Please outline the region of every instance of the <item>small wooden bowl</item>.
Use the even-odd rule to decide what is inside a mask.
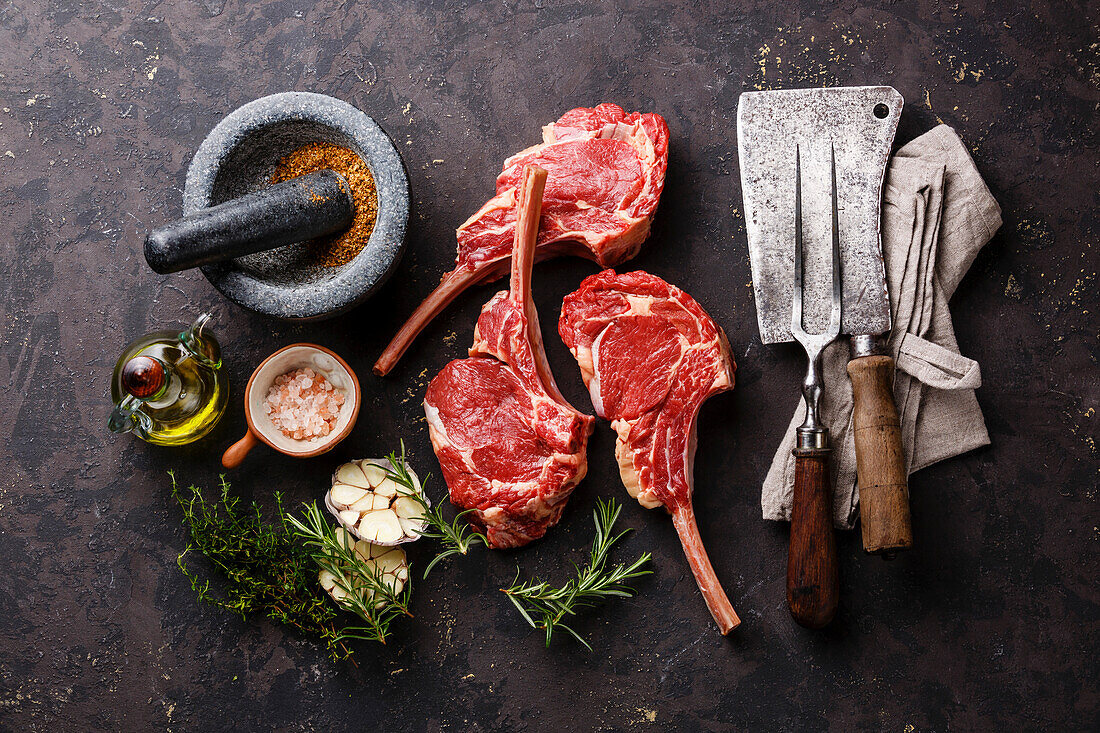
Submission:
[[[238,467],[251,449],[261,442],[286,455],[302,458],[312,457],[329,451],[350,433],[356,421],[361,403],[361,390],[356,375],[344,360],[330,350],[315,344],[297,343],[278,350],[262,362],[251,375],[245,390],[245,413],[248,429],[245,435],[224,452],[221,463],[227,470]],[[292,370],[307,367],[321,374],[346,396],[336,424],[328,435],[302,440],[287,437],[273,423],[264,409],[264,401],[276,378]]]

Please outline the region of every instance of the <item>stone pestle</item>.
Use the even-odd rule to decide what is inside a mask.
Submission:
[[[153,230],[146,237],[144,247],[145,258],[152,269],[159,274],[172,273],[287,245],[342,231],[349,227],[355,212],[350,186],[341,175],[332,170],[325,169],[283,182],[197,212]]]

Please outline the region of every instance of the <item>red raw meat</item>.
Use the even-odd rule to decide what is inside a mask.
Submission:
[[[617,434],[616,453],[622,479],[629,493],[648,509],[663,506],[670,512],[689,563],[709,609],[724,635],[741,623],[717,579],[699,535],[692,504],[696,420],[701,405],[708,397],[733,388],[735,365],[725,334],[691,296],[653,275],[639,271],[620,274],[607,270],[585,279],[578,290],[564,298],[558,332],[576,357],[597,414],[611,421]]]
[[[576,108],[543,128],[543,143],[524,150],[505,161],[502,173],[498,176],[495,196],[457,230],[458,252],[454,267],[404,324],[373,367],[377,375],[388,373],[422,329],[461,293],[475,284],[496,279],[508,271],[516,218],[516,193],[525,165],[537,165],[549,171],[535,256],[536,262],[566,253],[594,260],[605,268],[635,257],[647,235],[663,188],[668,156],[668,127],[660,115],[628,113],[615,104],[602,104],[595,108]]]
[[[449,362],[429,385],[424,402],[431,440],[453,503],[463,509],[474,509],[472,521],[484,528],[491,547],[517,547],[543,536],[559,519],[570,494],[587,472],[586,447],[595,419],[576,410],[562,396],[548,367],[530,285],[538,230],[540,200],[546,180],[546,170],[532,166],[527,169],[520,193],[510,285],[511,290],[497,293],[481,310],[468,358]]]

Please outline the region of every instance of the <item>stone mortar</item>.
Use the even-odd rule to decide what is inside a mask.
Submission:
[[[203,267],[202,271],[214,287],[237,304],[260,313],[288,320],[321,320],[344,312],[364,301],[382,285],[395,268],[404,248],[410,201],[407,172],[392,140],[369,116],[346,102],[319,93],[289,92],[266,96],[244,105],[225,117],[202,142],[188,170],[183,199],[184,216],[268,186],[279,159],[307,143],[322,142],[344,146],[356,151],[368,165],[375,179],[378,201],[377,221],[368,242],[357,256],[344,266],[330,267],[307,264],[305,243],[295,244]]]

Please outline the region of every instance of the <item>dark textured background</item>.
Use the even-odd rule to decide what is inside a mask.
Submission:
[[[1096,3],[758,2],[754,3],[500,2],[482,4],[308,1],[6,2],[0,2],[0,247],[3,252],[0,467],[0,726],[10,730],[153,729],[621,730],[832,729],[936,730],[1096,728],[1098,724],[1097,455],[1097,124],[1100,77]],[[266,501],[276,487],[297,501],[320,497],[333,466],[347,458],[381,455],[405,439],[422,471],[438,472],[418,403],[429,375],[464,350],[490,286],[472,292],[434,324],[389,379],[373,378],[368,368],[388,338],[453,258],[453,228],[488,198],[502,158],[538,140],[540,126],[569,108],[603,101],[664,115],[673,131],[668,180],[651,239],[633,266],[656,272],[691,292],[727,331],[739,362],[737,389],[708,403],[701,420],[696,496],[704,540],[744,625],[731,639],[716,634],[666,518],[625,500],[624,523],[638,529],[619,556],[652,550],[656,571],[636,600],[616,603],[578,623],[597,649],[590,654],[565,640],[547,652],[496,590],[519,567],[558,578],[591,540],[589,513],[597,495],[626,498],[613,467],[611,430],[600,425],[590,447],[591,471],[552,536],[527,550],[450,563],[416,586],[413,620],[399,625],[391,646],[362,648],[358,670],[329,662],[322,649],[272,626],[199,605],[174,561],[186,542],[164,471],[210,486],[217,478],[219,453],[244,430],[239,391],[256,362],[280,345],[307,338],[339,350],[363,377],[365,403],[356,432],[332,455],[301,463],[259,448],[232,478],[240,493]],[[891,564],[862,555],[857,532],[841,536],[843,608],[830,630],[814,634],[793,626],[784,604],[786,528],[760,520],[759,486],[793,406],[802,363],[793,350],[759,346],[740,208],[734,116],[739,93],[757,87],[869,83],[893,84],[907,100],[898,141],[905,142],[942,120],[959,130],[1004,210],[1005,226],[979,257],[952,303],[961,349],[981,363],[992,446],[920,472],[911,479],[917,549]],[[309,326],[272,322],[229,305],[195,272],[158,278],[141,259],[143,231],[180,213],[183,173],[200,140],[223,115],[254,97],[283,90],[318,90],[347,100],[374,116],[395,139],[409,168],[415,205],[407,254],[395,278],[375,299],[341,319]],[[183,450],[158,448],[105,431],[111,367],[124,343],[148,330],[183,323],[205,308],[215,313],[235,394],[230,411],[212,436]],[[534,286],[544,324],[554,323],[561,298],[595,267],[577,259],[539,265]],[[577,404],[588,405],[575,365],[550,328],[548,348],[560,385]],[[430,547],[414,547],[410,556],[422,566]]]

